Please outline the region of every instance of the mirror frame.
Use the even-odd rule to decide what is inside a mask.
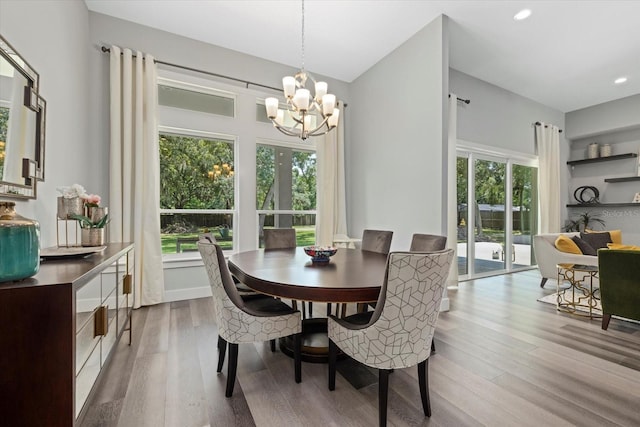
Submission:
[[[6,60],[27,79],[27,84],[24,89],[24,105],[36,113],[36,128],[34,138],[34,159],[22,158],[22,176],[25,182],[24,184],[2,181],[0,179],[0,196],[4,197],[22,199],[35,199],[37,195],[37,181],[44,181],[44,167],[46,116],[46,102],[39,94],[39,75],[23,57],[0,34],[0,56]],[[14,59],[14,55],[22,61],[22,65]]]

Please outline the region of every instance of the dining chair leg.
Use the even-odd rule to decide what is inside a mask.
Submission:
[[[227,344],[227,342],[220,336],[218,336],[218,345],[217,343],[219,353],[218,358],[217,372],[220,373],[222,370],[224,362]]]
[[[225,396],[227,397],[231,397],[233,393],[235,383],[237,366],[238,356],[238,344],[229,343],[229,351],[228,370],[226,391]]]
[[[294,363],[295,379],[296,383],[301,383],[301,362],[302,340],[302,333],[298,333],[294,335]]]
[[[418,367],[419,385],[423,409],[425,416],[430,417],[431,413],[429,393],[428,378],[428,366],[429,358],[424,361],[419,363]]]
[[[308,306],[309,318],[313,318],[313,304],[312,302],[308,302]]]
[[[332,307],[331,303],[327,303],[327,316],[331,315],[332,313]]]
[[[276,352],[276,341],[277,340],[273,339],[271,340],[270,341],[270,346],[271,352]]]
[[[304,301],[301,301],[302,309],[302,318],[305,319],[307,318],[306,309],[306,305]]]
[[[436,352],[434,339],[432,339],[431,346],[431,353],[435,353]]]
[[[387,410],[388,390],[389,370],[383,369],[379,369],[379,427],[386,427],[387,421]]]
[[[337,357],[337,347],[335,343],[330,339],[329,340],[328,368],[329,373],[328,376],[328,386],[329,390],[335,390],[336,365]]]

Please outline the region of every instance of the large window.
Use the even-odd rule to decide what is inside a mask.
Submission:
[[[233,250],[233,225],[235,201],[234,141],[213,135],[209,137],[161,132],[159,141],[160,151],[160,184],[161,230],[163,253],[178,253],[196,250],[198,233],[212,232],[224,250]]]
[[[269,144],[258,144],[256,148],[256,208],[258,212],[259,230],[259,246],[262,247],[263,229],[271,227],[282,228],[296,228],[297,246],[313,245],[315,241],[316,195],[316,155],[315,151],[298,147],[273,145]]]

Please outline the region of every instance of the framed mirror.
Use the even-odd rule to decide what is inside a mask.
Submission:
[[[36,198],[36,186],[38,181],[44,180],[44,160],[46,109],[46,102],[39,94],[39,75],[0,34],[0,197],[21,198]]]

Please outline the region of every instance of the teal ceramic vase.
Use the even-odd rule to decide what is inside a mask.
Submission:
[[[14,202],[0,201],[0,282],[20,280],[34,275],[38,272],[40,264],[39,224],[35,221],[24,218],[16,214]]]

